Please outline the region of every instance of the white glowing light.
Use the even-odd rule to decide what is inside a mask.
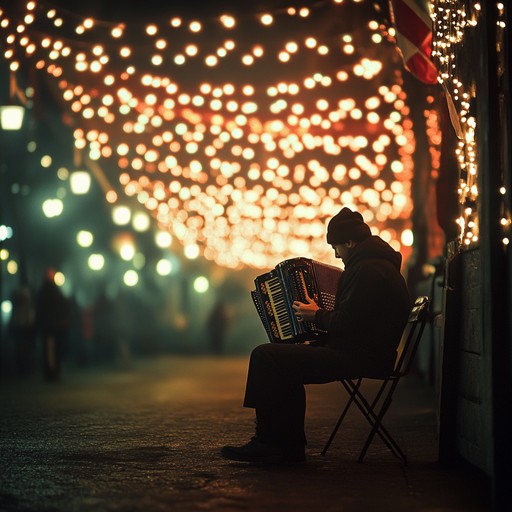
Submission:
[[[82,247],[86,248],[91,246],[94,240],[94,236],[93,235],[90,231],[82,230],[77,233],[77,235],[76,239],[78,244]]]
[[[97,271],[101,270],[104,266],[105,262],[104,256],[101,254],[94,253],[96,254],[91,254],[88,259],[88,265],[92,270]]]
[[[138,273],[134,270],[129,270],[125,272],[123,277],[123,281],[127,286],[132,287],[137,285],[139,281],[139,277]]]
[[[205,293],[209,288],[209,281],[206,277],[202,276],[198,276],[194,281],[193,286],[194,290],[198,293]]]
[[[163,276],[167,276],[168,275],[172,272],[173,268],[172,262],[166,259],[161,259],[157,262],[156,267],[156,271],[159,275]]]
[[[43,202],[42,207],[43,212],[46,217],[51,218],[56,217],[62,214],[64,208],[63,203],[60,199],[48,199]]]

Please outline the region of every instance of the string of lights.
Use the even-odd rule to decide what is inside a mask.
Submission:
[[[460,215],[457,221],[460,228],[459,244],[463,247],[469,247],[479,242],[479,215],[478,206],[479,190],[478,165],[476,140],[477,124],[475,111],[477,94],[474,76],[460,76],[465,67],[460,65],[459,57],[465,44],[465,56],[460,58],[467,59],[467,46],[470,39],[469,31],[475,30],[481,20],[482,5],[478,2],[470,2],[446,0],[431,1],[434,36],[433,41],[433,56],[436,60],[439,72],[438,79],[445,91],[452,108],[452,120],[459,139],[456,151],[459,168],[459,191]],[[506,206],[508,190],[503,182],[499,191],[503,199],[501,208],[502,216],[500,221],[503,235],[502,240],[505,247],[510,242],[510,212]],[[498,13],[498,38],[496,50],[499,55],[503,39],[503,33],[506,28],[504,17],[505,3],[497,1],[494,6]]]
[[[182,245],[186,258],[203,257],[225,267],[271,268],[284,259],[301,255],[329,262],[333,255],[325,248],[325,224],[342,204],[357,208],[374,231],[407,256],[413,242],[410,222],[412,163],[415,139],[392,30],[379,20],[377,11],[368,19],[369,1],[340,0],[238,17],[227,13],[203,20],[174,16],[146,24],[131,21],[107,22],[34,1],[12,7],[5,1],[0,14],[3,54],[14,73],[26,65],[43,74],[72,119],[75,148],[117,176],[119,190],[106,190],[105,199],[115,205],[125,198],[135,199]],[[364,11],[364,23],[354,23],[359,9]]]
[[[512,223],[510,190],[507,186],[507,177],[510,183],[510,175],[506,176],[502,172],[501,179],[501,185],[499,189],[499,194],[501,198],[500,208],[501,212],[501,217],[500,222],[502,230],[502,241],[504,248],[510,244]],[[496,7],[498,15],[497,20],[496,49],[498,57],[498,75],[501,76],[505,67],[504,58],[505,60],[505,53],[504,49],[505,43],[505,33],[507,29],[506,18],[506,5],[502,2],[497,2]]]

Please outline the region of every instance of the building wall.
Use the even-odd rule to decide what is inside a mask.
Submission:
[[[510,50],[511,46],[512,8],[509,2],[469,2],[465,0],[430,0],[433,11],[433,42],[440,80],[452,99],[450,117],[458,139],[453,151],[458,155],[458,224],[461,234],[447,245],[445,283],[443,299],[439,394],[440,460],[446,462],[464,459],[483,471],[490,477],[494,510],[510,510],[510,462],[512,458],[512,328],[511,318],[512,302],[512,182],[511,177],[512,119]],[[462,109],[461,97],[467,98]]]
[[[490,359],[490,347],[486,346],[486,339],[484,332],[482,302],[482,268],[481,253],[479,249],[463,251],[459,256],[461,267],[459,288],[460,298],[460,314],[459,318],[460,340],[456,356],[458,360],[456,422],[456,444],[458,453],[474,465],[491,475],[492,471],[492,407]]]
[[[487,337],[484,317],[482,255],[480,248],[476,247],[461,251],[454,242],[449,245],[447,258],[442,312],[441,316],[439,390],[439,454],[441,462],[452,463],[463,460],[480,469],[492,478],[493,474],[493,457],[494,451],[492,401],[492,364],[491,339]]]

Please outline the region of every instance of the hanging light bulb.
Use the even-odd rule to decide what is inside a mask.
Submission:
[[[3,130],[20,130],[23,124],[24,112],[25,110],[23,106],[14,104],[5,104],[0,107],[0,118],[1,126]]]
[[[91,183],[91,176],[87,171],[83,170],[78,170],[71,173],[70,178],[70,183],[71,191],[76,195],[82,195],[88,193]]]
[[[11,73],[10,82],[10,91],[9,98],[0,108],[0,118],[1,128],[4,130],[20,130],[23,124],[24,115],[25,111],[25,107],[15,100],[15,95],[18,89],[14,75]]]

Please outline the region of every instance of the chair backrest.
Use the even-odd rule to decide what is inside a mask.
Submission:
[[[415,301],[408,318],[398,349],[398,354],[394,370],[395,375],[403,376],[409,373],[411,367],[429,315],[429,307],[430,301],[427,296],[419,296]]]

